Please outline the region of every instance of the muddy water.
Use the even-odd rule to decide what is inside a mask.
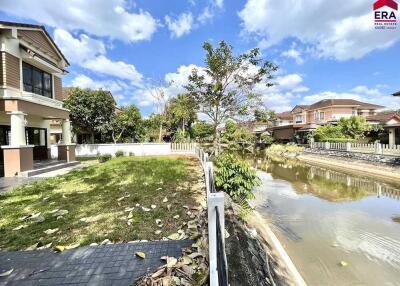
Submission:
[[[255,202],[257,209],[266,220],[270,221],[273,229],[301,274],[309,285],[400,285],[400,223],[393,218],[400,217],[400,185],[327,169],[298,163],[274,162],[267,160],[257,160],[253,163],[257,166],[263,185],[257,189]]]

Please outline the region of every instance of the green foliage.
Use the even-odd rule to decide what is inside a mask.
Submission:
[[[240,148],[244,148],[251,144],[254,144],[256,138],[254,134],[247,129],[240,126],[233,121],[232,120],[228,120],[225,125],[225,129],[222,135],[221,140],[222,143],[228,144],[228,149],[233,150],[239,150]]]
[[[123,157],[124,156],[124,152],[121,150],[119,150],[115,152],[115,157]]]
[[[238,201],[245,199],[254,199],[253,188],[261,184],[261,180],[257,177],[256,173],[247,162],[231,154],[225,153],[217,158],[216,163],[215,182],[217,190],[225,192],[231,196],[233,200]]]
[[[133,152],[129,152],[129,157],[131,157],[135,156],[135,153]]]
[[[143,121],[143,125],[145,130],[144,136],[144,141],[146,141],[153,142],[158,141],[159,136],[160,124],[162,124],[163,120],[163,116],[159,114],[151,114],[149,118],[148,118]]]
[[[197,106],[194,100],[189,95],[185,94],[179,94],[176,98],[172,98],[168,103],[166,111],[166,118],[167,124],[171,130],[175,130],[180,129],[185,136],[186,131],[190,128],[192,124],[197,118]]]
[[[338,127],[342,130],[343,133],[347,138],[358,139],[365,137],[366,132],[367,132],[371,130],[371,125],[366,121],[365,117],[359,116],[353,116],[349,118],[341,118],[338,123]]]
[[[186,143],[191,142],[190,138],[188,133],[185,133],[182,129],[178,129],[175,133],[172,139],[173,142],[178,143]]]
[[[92,90],[88,89],[72,88],[69,93],[69,97],[64,102],[64,107],[70,110],[70,118],[73,124],[72,124],[75,131],[87,131],[93,134],[96,133],[101,132],[105,126],[111,122],[115,111],[115,101],[110,92],[102,90]]]
[[[274,111],[266,109],[256,109],[254,112],[254,118],[256,121],[263,122],[271,122],[276,119],[276,114]]]
[[[353,143],[358,141],[356,139],[346,138],[327,138],[322,141],[326,142],[337,143],[342,143],[351,142]]]
[[[372,130],[372,126],[368,123],[364,117],[360,116],[353,116],[349,118],[342,118],[339,120],[337,125],[327,125],[318,127],[314,132],[314,137],[316,141],[320,141],[341,142],[351,141],[351,139],[357,140],[363,138],[368,132]]]
[[[196,142],[212,142],[212,138],[214,133],[214,129],[213,125],[204,121],[199,121],[192,125],[191,130],[192,136]]]
[[[260,138],[261,142],[265,144],[270,145],[275,141],[273,137],[274,136],[269,135],[271,134],[264,133],[266,134],[262,134]]]
[[[316,141],[325,141],[329,138],[345,138],[344,134],[343,134],[342,130],[339,126],[335,125],[325,125],[317,128],[314,132],[314,137]]]
[[[241,54],[237,56],[233,55],[233,47],[222,40],[215,49],[208,41],[204,43],[203,48],[206,52],[205,65],[203,70],[193,69],[189,79],[189,84],[185,86],[189,94],[198,105],[200,111],[209,117],[214,127],[214,147],[218,147],[219,141],[219,136],[217,127],[228,119],[240,116],[250,115],[261,104],[261,95],[253,93],[253,88],[255,85],[263,82],[268,87],[273,85],[271,81],[273,74],[277,69],[274,64],[261,58],[259,49],[253,49],[246,53]]]
[[[99,162],[99,163],[103,163],[108,161],[112,159],[112,155],[110,154],[99,154],[97,157],[97,158]]]
[[[272,144],[267,150],[266,148],[266,153],[272,155],[291,154],[298,154],[304,151],[304,147],[298,146],[294,144],[285,144],[287,145],[279,144]]]

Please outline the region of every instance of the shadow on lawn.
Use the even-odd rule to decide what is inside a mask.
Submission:
[[[191,158],[150,157],[127,157],[117,158],[102,164],[93,165],[83,169],[74,170],[65,175],[37,182],[14,190],[0,197],[0,208],[2,215],[0,219],[0,249],[24,249],[39,242],[42,246],[49,243],[65,245],[78,243],[84,245],[94,242],[100,242],[107,238],[113,241],[126,241],[140,239],[159,239],[176,231],[179,226],[188,219],[183,205],[191,206],[195,203],[191,186],[198,178],[189,168],[198,163]],[[39,212],[45,219],[44,223],[36,223],[20,221],[20,217]],[[57,218],[50,212],[56,209],[68,210],[68,214]],[[50,235],[45,235],[44,230],[59,228],[57,233]],[[159,228],[154,221],[161,218],[163,227]],[[135,207],[131,214],[124,209]],[[160,235],[153,232],[158,229],[163,230]],[[18,230],[12,230],[21,225],[27,226]],[[162,202],[165,197],[169,198],[167,203]],[[142,206],[152,210],[143,211]],[[151,205],[156,205],[156,209],[151,209]],[[175,215],[179,215],[179,219],[173,219]],[[90,222],[81,221],[89,218]],[[130,225],[126,222],[130,219]]]

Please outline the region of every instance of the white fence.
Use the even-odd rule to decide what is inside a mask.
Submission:
[[[400,145],[393,145],[377,143],[373,144],[359,143],[353,143],[347,142],[343,143],[323,142],[315,142],[311,144],[311,148],[314,149],[337,150],[342,151],[353,152],[366,153],[383,155],[400,156]]]
[[[126,155],[132,154],[137,156],[160,155],[167,155],[177,153],[181,154],[185,154],[189,153],[193,154],[196,143],[119,143],[117,144],[78,144],[75,151],[77,157],[95,157],[98,155],[110,154],[114,157],[116,152],[121,151]],[[51,145],[51,154],[52,158],[57,158],[58,152],[57,145]]]

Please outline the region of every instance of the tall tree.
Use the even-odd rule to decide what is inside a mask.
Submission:
[[[277,70],[277,66],[270,62],[261,59],[259,49],[253,49],[246,53],[235,56],[232,47],[222,40],[215,49],[208,41],[204,43],[203,48],[206,52],[205,67],[203,70],[193,69],[192,73],[189,77],[189,84],[185,86],[188,92],[193,98],[199,106],[200,111],[209,117],[214,127],[214,147],[216,154],[218,151],[220,140],[218,128],[221,123],[225,122],[228,118],[249,115],[261,101],[261,95],[252,92],[256,84],[263,83],[268,87],[273,85],[271,81],[273,72]]]
[[[185,132],[188,127],[189,129],[191,125],[197,118],[196,102],[187,94],[180,94],[175,98],[173,98],[169,101],[166,113],[167,115],[167,120],[172,126],[173,129],[181,129],[184,137],[185,136]],[[176,126],[178,128],[173,128]]]
[[[141,126],[141,115],[139,109],[134,105],[132,104],[125,107],[123,107],[115,113],[111,121],[107,124],[105,126],[106,131],[110,132],[114,143],[116,143],[122,139],[128,139],[128,138],[132,141],[137,141],[139,136],[138,131]]]
[[[70,110],[70,118],[72,122],[73,129],[76,131],[83,131],[91,133],[91,140],[94,144],[94,137],[95,133],[101,132],[106,124],[109,124],[113,118],[115,110],[115,101],[111,93],[100,89],[98,90],[83,89],[77,88],[72,88],[69,92],[69,97],[64,102],[64,107]]]
[[[166,111],[168,100],[167,88],[172,84],[170,83],[166,84],[161,78],[160,80],[154,81],[150,86],[148,90],[152,98],[154,99],[156,106],[159,122],[159,131],[158,142],[161,142],[162,140],[163,127],[165,123],[166,117]]]

